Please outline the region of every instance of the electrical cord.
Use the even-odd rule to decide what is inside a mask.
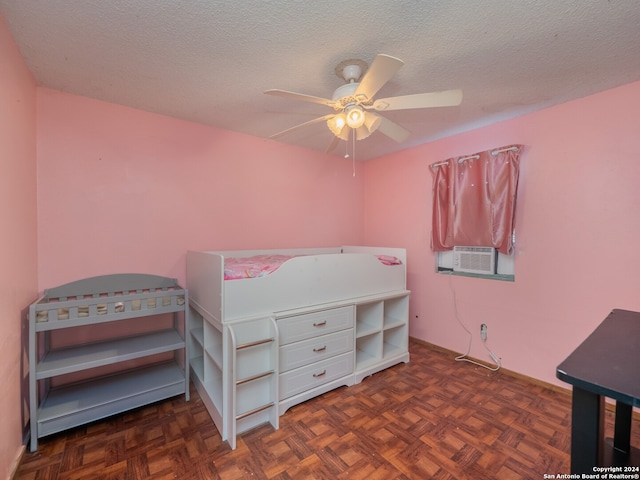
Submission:
[[[494,372],[498,371],[501,367],[501,363],[500,359],[488,346],[485,338],[483,338],[483,345],[496,365],[493,367],[486,365],[469,358],[469,354],[472,346],[473,336],[470,330],[465,325],[460,318],[458,313],[456,293],[451,281],[451,274],[449,274],[449,286],[452,293],[454,312],[456,319],[461,326],[467,333],[469,336],[469,341],[466,353],[460,355],[455,357],[455,361],[464,361],[481,367]]]

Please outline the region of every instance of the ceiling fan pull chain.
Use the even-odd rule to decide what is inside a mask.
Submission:
[[[347,140],[345,142],[345,153],[344,158],[347,159],[349,158],[349,154],[348,149],[349,145],[348,138],[347,136]]]
[[[352,161],[353,177],[357,176],[356,175],[355,167],[356,147],[356,140],[355,129],[352,133],[353,144],[352,147]]]

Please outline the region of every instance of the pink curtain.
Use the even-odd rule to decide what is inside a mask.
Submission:
[[[455,246],[493,246],[501,253],[510,254],[512,249],[512,236],[514,229],[514,215],[519,172],[519,156],[522,149],[522,145],[513,145],[478,153],[470,156],[453,158],[432,165],[433,185],[432,250],[437,251],[451,250]]]

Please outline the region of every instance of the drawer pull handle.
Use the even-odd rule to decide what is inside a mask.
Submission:
[[[318,373],[314,373],[313,376],[313,377],[318,378],[324,376],[326,374],[326,370],[321,371],[323,372]]]
[[[314,348],[313,351],[316,352],[320,352],[325,351],[327,347],[326,348],[326,344],[325,346],[319,347]]]
[[[326,320],[318,323],[313,323],[313,326],[318,327],[325,326],[327,322]]]

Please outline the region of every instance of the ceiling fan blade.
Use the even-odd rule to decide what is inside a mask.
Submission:
[[[379,99],[374,102],[372,108],[378,111],[439,107],[456,106],[462,102],[463,90],[448,90],[444,91],[400,96]]]
[[[406,140],[410,136],[410,132],[403,127],[392,121],[384,117],[380,117],[381,121],[377,129],[381,133],[389,137],[399,143],[401,143]]]
[[[277,133],[270,136],[270,138],[275,139],[290,133],[301,128],[314,124],[324,122],[333,117],[335,114],[330,114],[323,116],[303,123],[287,129]]]
[[[327,148],[325,152],[326,153],[331,153],[337,146],[340,140],[340,138],[334,135],[331,142]]]
[[[300,100],[308,102],[316,103],[328,106],[333,108],[337,103],[331,100],[309,95],[292,92],[287,91],[278,89],[271,89],[264,91],[265,94],[289,98],[296,100]]]
[[[366,100],[371,100],[384,84],[386,84],[400,68],[404,65],[404,61],[391,56],[383,54],[378,54],[365,74],[362,78],[354,94],[354,97],[366,97]]]

